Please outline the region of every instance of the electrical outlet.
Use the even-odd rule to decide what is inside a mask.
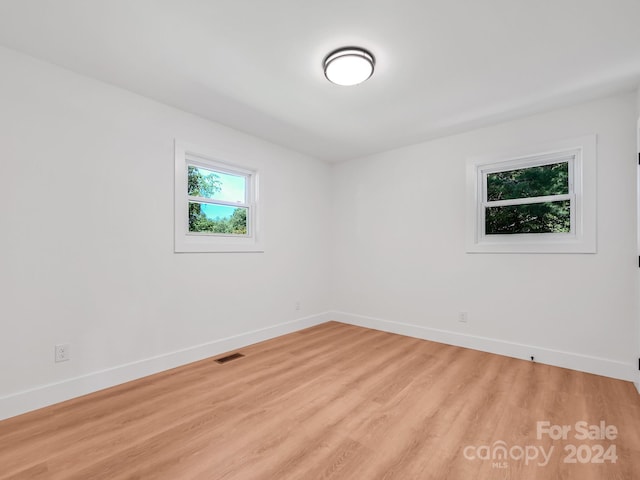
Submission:
[[[57,344],[59,345],[55,345],[55,362],[61,362],[70,360],[70,345],[68,344]]]
[[[460,323],[468,323],[468,312],[460,312],[459,315],[458,319]]]
[[[301,309],[301,303],[300,301],[296,301],[294,307],[296,311],[302,310]]]

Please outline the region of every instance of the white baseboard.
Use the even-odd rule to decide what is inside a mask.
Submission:
[[[345,323],[418,338],[516,358],[529,360],[532,354],[536,362],[575,370],[629,381],[637,381],[637,373],[634,365],[614,360],[517,343],[437,329],[411,324],[392,321],[343,312],[331,312],[333,320]]]
[[[8,395],[0,398],[0,420],[8,418],[117,385],[226,352],[329,321],[333,317],[328,312],[274,325],[235,336],[224,338],[176,351],[76,377]]]
[[[8,418],[107,388],[216,355],[332,320],[364,327],[502,355],[516,358],[527,359],[533,354],[537,362],[634,382],[640,395],[640,384],[637,380],[635,365],[613,360],[476,336],[342,312],[327,312],[217,340],[184,349],[45,385],[0,397],[0,420]]]

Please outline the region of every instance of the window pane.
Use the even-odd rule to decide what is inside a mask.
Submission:
[[[189,232],[199,232],[229,234],[243,235],[247,235],[247,208],[241,208],[224,205],[216,205],[193,202],[189,202]]]
[[[551,233],[570,233],[570,200],[564,201],[494,207],[486,207],[485,230],[486,235],[499,234]]]
[[[569,194],[568,167],[568,162],[557,163],[555,164],[538,166],[487,174],[487,200],[492,201],[565,194]]]
[[[205,198],[213,198],[223,201],[237,203],[245,203],[246,195],[246,187],[247,177],[240,175],[235,175],[206,169],[189,165],[188,168],[188,194],[192,196],[197,196]]]

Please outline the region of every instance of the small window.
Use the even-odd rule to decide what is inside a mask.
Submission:
[[[237,173],[228,173],[212,167],[208,169],[197,165],[187,163],[188,181],[189,216],[188,229],[189,233],[197,233],[219,235],[249,235],[247,218],[250,207],[247,201],[247,186],[249,179],[249,175]]]
[[[595,137],[586,137],[578,140],[582,143],[564,142],[568,148],[517,157],[472,159],[468,163],[469,205],[469,229],[467,241],[467,251],[471,252],[574,253],[595,253]]]
[[[538,160],[539,164],[525,167],[484,173],[483,185],[484,235],[538,234],[542,233],[571,234],[571,206],[575,199],[570,175],[573,171],[573,155],[564,161],[558,162],[558,158],[553,158],[554,163],[546,164],[544,159]]]
[[[175,252],[227,252],[260,251],[257,192],[257,171],[219,160],[209,153],[205,153],[199,148],[188,147],[176,141],[175,171]]]

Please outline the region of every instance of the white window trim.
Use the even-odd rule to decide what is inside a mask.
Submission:
[[[222,152],[213,152],[208,149],[175,140],[174,225],[174,249],[175,253],[216,252],[264,252],[261,213],[262,208],[259,202],[259,177],[257,169],[250,166],[236,164],[228,155]],[[198,233],[188,232],[188,201],[193,198],[188,195],[188,165],[193,165],[222,172],[244,176],[248,179],[247,184],[247,197],[244,204],[237,206],[250,208],[247,220],[247,235],[239,235]]]
[[[467,253],[596,253],[596,135],[589,135],[504,154],[495,154],[467,159],[467,216],[466,249]],[[486,175],[493,172],[561,162],[568,159],[570,163],[569,174],[570,194],[536,198],[535,201],[546,201],[567,199],[571,200],[571,233],[529,234],[485,235],[485,195]],[[494,207],[503,204],[534,203],[529,199],[510,201],[490,202]]]

